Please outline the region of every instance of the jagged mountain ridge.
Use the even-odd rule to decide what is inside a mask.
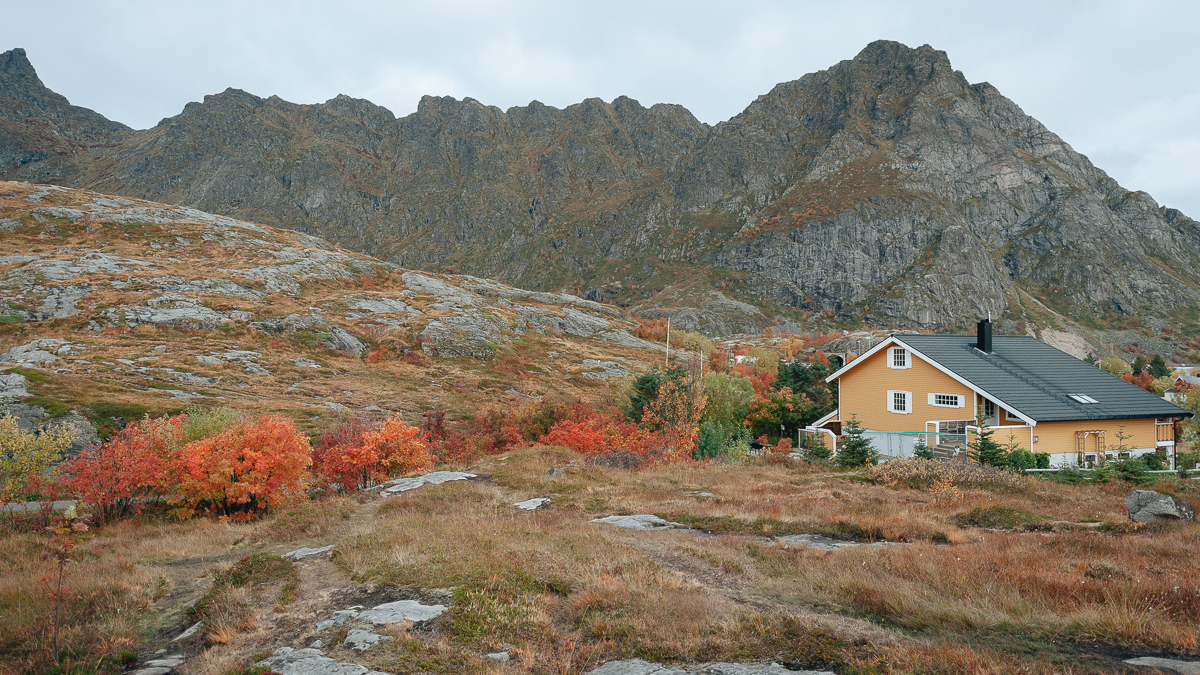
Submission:
[[[970,84],[941,51],[881,41],[827,70],[778,85],[731,120],[709,127],[679,106],[593,99],[559,110],[536,102],[504,111],[467,99],[424,97],[415,113],[401,118],[367,101],[340,96],[323,104],[299,105],[231,90],[188,105],[181,114],[139,133],[115,128],[71,155],[54,154],[2,170],[1,177],[68,184],[180,204],[310,232],[409,267],[463,271],[530,288],[561,289],[631,305],[641,314],[674,316],[690,326],[724,333],[764,325],[773,313],[820,322],[869,322],[924,328],[960,325],[987,311],[1010,320],[1116,322],[1138,316],[1194,323],[1200,290],[1184,271],[1200,262],[1200,224],[1138,192],[1127,191],[988,84]],[[7,128],[28,129],[47,120],[0,104]],[[0,101],[21,100],[32,79],[0,78]],[[10,70],[33,71],[15,49],[0,60]]]

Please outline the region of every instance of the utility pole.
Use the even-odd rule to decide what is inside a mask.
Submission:
[[[669,368],[669,350],[670,328],[670,319],[668,318],[667,326],[666,339],[666,352],[664,364],[664,369]]]

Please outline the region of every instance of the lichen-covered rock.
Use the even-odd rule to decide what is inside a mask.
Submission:
[[[1192,505],[1169,495],[1165,495],[1154,491],[1142,490],[1136,490],[1124,499],[1129,518],[1135,522],[1151,522],[1166,521],[1185,522],[1194,520],[1195,512]]]
[[[369,348],[367,344],[340,327],[332,327],[328,330],[330,337],[326,340],[326,344],[332,349],[345,352],[356,355],[366,352]]]
[[[688,529],[685,525],[665,520],[660,517],[650,514],[642,514],[638,515],[617,515],[594,519],[588,522],[609,524],[628,529],[645,530],[657,530],[681,528]]]
[[[298,651],[287,647],[279,649],[271,656],[259,662],[259,665],[270,667],[270,672],[279,675],[386,675],[358,664],[339,662],[331,658],[303,650]]]
[[[34,340],[28,343],[14,347],[0,355],[0,362],[17,363],[15,364],[45,366],[58,360],[58,353],[70,351],[71,343],[66,340],[55,338],[45,338]]]
[[[27,390],[28,384],[27,379],[22,375],[18,373],[0,373],[0,401],[9,400],[24,397],[29,395]]]

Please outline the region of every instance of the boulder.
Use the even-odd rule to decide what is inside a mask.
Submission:
[[[329,330],[329,337],[325,342],[330,348],[356,355],[364,353],[369,349],[369,345],[364,342],[340,327],[334,327]]]
[[[0,400],[6,400],[24,397],[29,395],[27,389],[28,383],[25,377],[18,373],[5,373],[0,375]]]
[[[1185,522],[1194,520],[1195,513],[1192,505],[1171,496],[1147,490],[1136,490],[1125,498],[1125,505],[1130,519],[1135,522],[1165,522],[1180,521]]]

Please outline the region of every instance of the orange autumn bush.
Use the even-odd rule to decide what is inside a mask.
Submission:
[[[139,509],[142,501],[162,495],[171,482],[169,468],[171,455],[183,444],[185,414],[166,418],[141,420],[128,424],[111,439],[98,447],[85,451],[61,467],[64,484],[78,495],[80,501],[91,509],[98,526],[126,516],[130,511]]]
[[[653,434],[633,424],[613,416],[596,414],[583,420],[573,419],[562,420],[554,425],[549,432],[540,439],[541,444],[563,446],[587,456],[595,456],[607,453],[623,451],[642,457],[649,457],[654,446]]]
[[[199,513],[213,514],[244,521],[261,512],[285,504],[302,496],[311,462],[311,447],[308,439],[298,431],[294,423],[269,414],[256,420],[243,420],[213,436],[189,443],[173,455],[173,468],[177,482],[174,500],[177,505],[176,513],[184,517]]]
[[[371,485],[371,473],[369,467],[376,463],[377,458],[368,455],[363,448],[364,436],[378,426],[376,422],[367,419],[357,418],[341,423],[335,428],[325,432],[314,441],[312,455],[312,473],[317,482],[327,486],[340,486],[346,490],[360,489]]]
[[[317,480],[328,485],[336,485],[346,490],[366,489],[396,476],[427,468],[436,462],[421,428],[408,425],[400,415],[394,415],[381,423],[362,419],[351,420],[320,436],[314,445],[312,473]]]
[[[401,416],[397,414],[389,418],[372,430],[364,434],[362,444],[363,451],[367,457],[374,458],[371,477],[378,482],[393,476],[409,473],[427,468],[434,464],[435,459],[429,451],[428,445],[421,437],[421,429],[405,423]]]

